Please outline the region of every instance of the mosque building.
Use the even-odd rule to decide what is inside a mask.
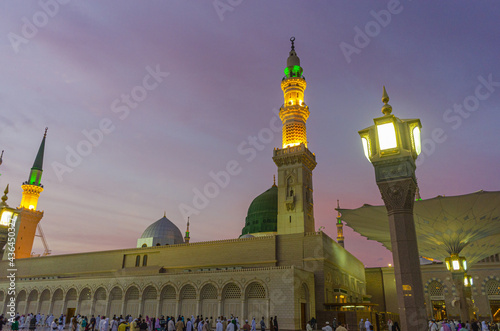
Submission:
[[[45,213],[38,210],[38,200],[44,189],[41,183],[46,136],[45,132],[27,181],[22,184],[22,198],[19,208],[10,208],[7,203],[8,185],[0,205],[0,248],[5,246],[0,267],[0,311],[5,314],[11,311],[11,300],[15,302],[15,311],[21,314],[35,313],[73,316],[77,314],[86,315],[179,316],[201,315],[205,317],[236,316],[241,320],[254,318],[258,321],[263,317],[268,325],[270,316],[278,316],[280,330],[305,330],[307,322],[314,316],[321,324],[336,317],[356,331],[360,316],[374,322],[387,317],[397,318],[397,302],[393,268],[365,268],[362,263],[344,248],[343,223],[339,212],[336,223],[337,241],[315,228],[312,172],[316,166],[316,156],[308,148],[306,125],[310,112],[304,97],[307,85],[293,39],[281,84],[284,100],[279,113],[282,124],[282,146],[273,150],[273,160],[277,167],[277,181],[250,203],[240,238],[190,243],[189,220],[185,234],[165,215],[145,229],[134,248],[60,255],[32,256],[31,252],[38,225]],[[497,254],[484,263],[477,263],[471,272],[478,282],[472,290],[478,297],[478,316],[488,316],[500,319],[500,262]],[[453,316],[456,296],[443,264],[422,265],[428,316]],[[16,287],[13,295],[8,279],[10,251],[15,249]],[[15,233],[15,243],[9,240],[10,233]],[[373,311],[385,312],[384,317]]]
[[[282,147],[273,149],[273,159],[278,169],[277,183],[253,200],[248,210],[241,236],[235,239],[191,243],[189,239],[189,225],[184,237],[178,227],[165,215],[145,229],[134,248],[84,253],[30,257],[37,226],[44,214],[37,209],[38,199],[43,190],[41,182],[46,133],[42,141],[28,180],[22,184],[23,192],[21,204],[10,217],[16,224],[16,311],[22,314],[36,313],[72,316],[76,314],[118,316],[202,315],[206,317],[237,316],[241,319],[262,318],[268,323],[271,316],[278,316],[281,329],[290,330],[304,329],[307,321],[324,313],[326,302],[348,303],[353,302],[360,304],[367,301],[364,265],[324,232],[316,232],[314,219],[312,173],[316,165],[315,155],[308,149],[306,126],[309,110],[304,98],[306,83],[300,61],[291,38],[292,44],[281,84],[284,101],[279,113],[283,126]],[[4,258],[1,262],[0,307],[5,314],[10,308],[9,283],[5,281],[8,263],[7,246]],[[6,194],[2,207],[8,208]],[[9,221],[1,229],[5,235]]]

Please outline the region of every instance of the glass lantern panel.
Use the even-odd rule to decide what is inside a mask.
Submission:
[[[452,263],[453,270],[460,270],[460,264],[458,260],[453,260]]]
[[[420,129],[418,126],[413,129],[413,136],[415,148],[416,153],[418,156],[421,152],[421,138]]]
[[[0,221],[0,225],[7,226],[9,226],[10,222],[10,221],[12,217],[13,212],[9,211],[4,211],[1,216]]]
[[[383,150],[392,149],[397,147],[397,141],[395,128],[393,123],[391,122],[389,123],[388,123],[377,125],[377,130],[379,142],[380,149]]]
[[[362,143],[364,152],[366,158],[371,162],[369,152],[369,147],[367,138],[360,138],[362,139]]]

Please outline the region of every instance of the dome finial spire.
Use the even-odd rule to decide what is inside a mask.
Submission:
[[[46,138],[48,127],[45,128],[44,138]]]
[[[293,52],[294,48],[294,45],[295,37],[292,36],[290,39],[291,43],[291,49]]]
[[[164,211],[164,217],[166,217],[166,211]]]
[[[6,201],[8,200],[8,196],[7,195],[9,192],[9,184],[7,184],[5,191],[4,189],[4,194],[1,199],[2,201],[2,203],[1,204],[5,206],[7,205]]]
[[[3,159],[4,150],[2,150],[0,157],[0,165],[1,165],[3,161],[2,157]]]
[[[382,101],[384,104],[384,106],[382,106],[382,113],[385,115],[390,115],[392,112],[392,106],[388,104],[389,100],[389,97],[386,90],[385,86],[383,86],[383,92]]]
[[[274,174],[273,177],[273,187],[276,187],[276,179]]]

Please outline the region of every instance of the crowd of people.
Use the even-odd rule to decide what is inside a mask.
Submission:
[[[434,319],[429,321],[428,327],[428,331],[500,331],[500,323],[490,323],[486,321],[480,322],[474,319],[470,324],[468,320],[465,324],[455,320],[444,320],[436,322]],[[340,323],[334,318],[331,325],[329,321],[325,322],[325,326],[321,328],[324,331],[345,331],[349,330],[349,326],[344,323]],[[374,330],[374,327],[368,318],[365,320],[361,319],[357,329],[360,331],[367,331]],[[387,327],[382,330],[395,331],[401,331],[400,327],[397,321],[393,322],[390,318],[387,322]],[[316,330],[316,319],[312,318],[307,324],[306,329],[310,331]]]
[[[486,321],[479,322],[478,320],[467,321],[464,323],[460,321],[448,319],[445,319],[441,321],[437,321],[433,319],[429,321],[429,331],[463,331],[499,331],[500,327],[499,323],[490,322]]]
[[[218,317],[215,321],[212,317],[208,318],[201,315],[194,317],[186,318],[180,315],[176,318],[173,316],[162,316],[159,318],[139,315],[136,319],[130,315],[108,317],[99,315],[90,317],[81,315],[76,315],[67,320],[66,315],[61,314],[57,319],[52,314],[45,316],[39,313],[37,315],[29,314],[26,316],[17,314],[13,322],[9,322],[4,316],[0,316],[0,331],[2,331],[4,325],[9,325],[11,330],[42,330],[61,331],[66,328],[72,331],[256,331],[258,330],[263,331],[267,329],[271,331],[279,331],[277,316],[271,317],[267,326],[264,316],[258,323],[254,317],[250,322],[246,320],[242,324],[238,318],[232,315],[228,318],[223,316]]]

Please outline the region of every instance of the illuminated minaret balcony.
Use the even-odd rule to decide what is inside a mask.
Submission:
[[[284,148],[295,146],[303,144],[307,147],[307,143],[306,122],[309,116],[309,110],[304,100],[304,92],[307,85],[305,79],[302,74],[303,70],[300,64],[300,60],[295,51],[294,46],[294,42],[295,38],[291,37],[292,47],[287,60],[287,66],[284,70],[285,75],[282,81],[281,86],[284,96],[284,103],[280,109],[279,116],[283,123],[282,136],[282,144]]]

